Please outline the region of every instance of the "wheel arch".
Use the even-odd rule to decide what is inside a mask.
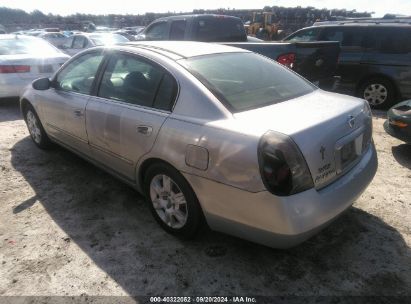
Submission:
[[[145,175],[149,167],[157,163],[161,163],[171,167],[180,172],[177,168],[170,163],[162,159],[155,157],[145,159],[140,165],[137,171],[137,186],[143,193],[144,185],[144,181]]]
[[[390,82],[394,89],[395,98],[399,98],[400,92],[398,87],[396,83],[392,77],[386,74],[380,73],[371,73],[373,74],[368,74],[362,77],[358,82],[356,88],[356,95],[359,96],[361,87],[365,84],[368,80],[376,78],[381,78]]]

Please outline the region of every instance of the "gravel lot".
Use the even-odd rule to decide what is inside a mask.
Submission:
[[[57,147],[47,152],[37,149],[32,142],[16,104],[9,102],[0,106],[0,295],[140,295],[200,295],[204,296],[225,295],[411,295],[411,147],[383,133],[384,112],[374,113],[374,137],[379,157],[379,169],[371,185],[349,211],[318,235],[298,247],[288,250],[275,250],[214,232],[206,232],[195,241],[183,242],[167,234],[156,224],[142,198],[134,190],[64,149]]]

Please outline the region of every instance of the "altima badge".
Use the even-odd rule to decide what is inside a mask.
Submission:
[[[354,116],[350,115],[349,115],[348,119],[348,123],[351,129],[352,128],[353,128],[355,123],[355,119]]]

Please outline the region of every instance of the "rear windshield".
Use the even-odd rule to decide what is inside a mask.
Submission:
[[[124,43],[129,41],[127,38],[121,35],[117,34],[92,34],[94,35],[90,35],[90,39],[94,42],[96,46],[100,46],[114,44]]]
[[[23,38],[19,37],[21,38],[0,39],[0,55],[6,55],[29,54],[50,54],[59,53],[61,52],[49,43],[42,39],[36,38]]]
[[[243,23],[237,19],[224,17],[206,18],[195,20],[194,25],[194,33],[196,40],[206,42],[225,42],[246,41],[247,39]]]
[[[196,77],[232,112],[239,112],[274,104],[290,99],[307,94],[316,89],[316,87],[301,77],[277,63],[263,56],[253,53],[224,53],[195,57],[178,61]]]

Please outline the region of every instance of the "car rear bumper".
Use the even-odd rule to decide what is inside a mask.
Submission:
[[[36,75],[32,77],[27,79],[23,79],[21,78],[16,76],[0,77],[0,88],[1,86],[0,94],[0,98],[9,97],[20,97],[22,94],[26,86],[30,84],[35,79],[40,78]]]
[[[372,180],[377,170],[377,156],[373,143],[356,166],[335,182],[320,190],[313,189],[294,195],[286,197],[275,196],[267,191],[253,193],[196,176],[185,174],[185,176],[192,186],[196,193],[205,215],[207,222],[211,229],[227,233],[245,239],[275,248],[286,248],[294,246],[309,238],[351,206]]]

